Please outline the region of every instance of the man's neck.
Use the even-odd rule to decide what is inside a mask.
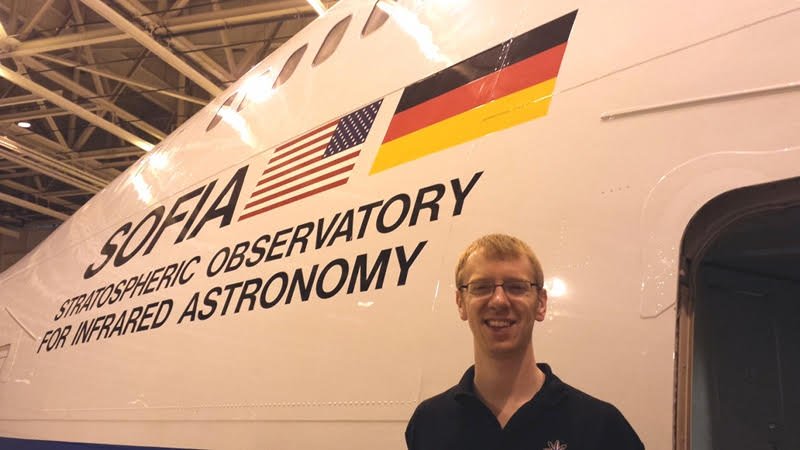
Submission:
[[[505,355],[501,358],[484,355],[476,355],[474,386],[479,397],[495,415],[503,428],[517,409],[530,400],[541,388],[545,380],[545,374],[537,367],[532,348],[520,355]]]

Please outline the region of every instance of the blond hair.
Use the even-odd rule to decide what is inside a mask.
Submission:
[[[482,251],[487,259],[504,261],[514,259],[521,257],[526,257],[530,262],[533,269],[533,278],[532,282],[536,283],[540,288],[543,286],[543,272],[538,259],[528,244],[518,238],[504,234],[490,234],[481,237],[470,244],[459,257],[457,263],[455,271],[455,278],[456,286],[462,286],[465,280],[462,279],[464,268],[469,257],[473,254]]]

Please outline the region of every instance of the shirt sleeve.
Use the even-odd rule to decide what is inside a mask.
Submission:
[[[419,408],[417,408],[410,419],[407,425],[405,432],[405,437],[406,443],[408,450],[416,450],[417,448],[415,445],[415,425],[419,410]]]
[[[603,422],[602,443],[598,448],[604,448],[622,450],[645,450],[644,445],[635,431],[619,410],[612,405]]]

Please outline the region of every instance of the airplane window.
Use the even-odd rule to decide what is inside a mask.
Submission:
[[[312,63],[312,67],[322,63],[331,56],[338,46],[353,16],[347,16],[346,18],[338,22],[330,31],[326,37]]]
[[[222,116],[220,112],[222,108],[229,107],[233,103],[236,93],[234,93],[226,99],[224,103],[219,107],[216,114],[212,120],[207,127],[206,131],[208,132],[215,127],[222,120]]]
[[[257,89],[261,89],[261,84],[266,84],[259,81],[267,79],[272,70],[273,69],[269,68],[257,77],[250,79],[253,80],[257,80],[254,82],[250,82],[249,85],[242,88],[244,95],[242,99],[236,109],[237,112],[241,112],[249,103],[248,99],[253,93],[257,98],[262,95],[260,92],[253,92]],[[268,88],[264,87],[264,91]]]
[[[288,59],[286,63],[277,78],[273,86],[273,90],[286,82],[294,72],[307,48],[307,43],[294,52]]]
[[[386,2],[388,0],[378,0],[374,6],[372,11],[361,33],[362,37],[366,36],[377,30],[379,28],[386,22],[389,17],[388,13],[383,9],[379,6],[382,2]]]

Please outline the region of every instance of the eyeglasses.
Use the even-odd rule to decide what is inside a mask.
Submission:
[[[534,287],[539,288],[539,284],[523,280],[508,280],[501,283],[496,283],[486,280],[478,280],[459,286],[459,289],[466,289],[471,296],[478,298],[482,298],[490,296],[495,292],[497,286],[501,286],[507,296],[518,298],[527,296],[532,292]]]

